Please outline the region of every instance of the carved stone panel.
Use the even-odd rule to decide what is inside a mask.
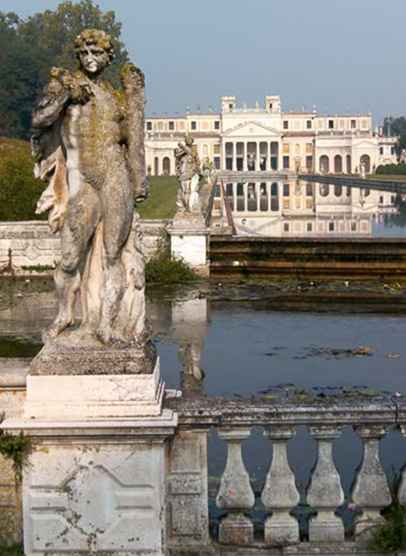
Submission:
[[[170,542],[174,544],[205,545],[208,541],[208,503],[207,480],[207,433],[200,431],[182,431],[177,434],[173,441],[170,453],[170,472],[168,482],[169,509],[168,516]]]
[[[26,554],[71,553],[109,551],[113,552],[162,554],[162,544],[163,486],[162,481],[164,460],[163,445],[150,443],[112,444],[105,442],[99,445],[52,445],[40,444],[34,451],[26,468],[24,481],[25,541]]]

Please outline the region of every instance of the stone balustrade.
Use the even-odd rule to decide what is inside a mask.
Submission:
[[[235,551],[246,549],[261,551],[275,547],[298,550],[302,553],[328,554],[334,546],[340,554],[368,551],[368,543],[376,527],[385,522],[380,512],[392,502],[388,479],[381,461],[382,441],[389,432],[400,429],[402,435],[406,436],[406,407],[396,401],[359,402],[316,405],[276,405],[260,401],[233,401],[204,398],[192,400],[180,399],[170,401],[171,408],[178,412],[180,428],[189,430],[189,441],[193,442],[193,435],[196,428],[200,443],[203,429],[216,431],[217,442],[224,442],[227,451],[226,462],[219,481],[215,500],[206,497],[207,490],[189,506],[189,515],[201,512],[203,508],[211,507],[212,536],[207,545],[217,547],[218,553],[227,554],[226,546]],[[289,446],[298,430],[309,442],[309,451],[315,448],[316,456],[307,485],[299,484],[297,454],[295,466],[290,465]],[[348,450],[348,439],[341,438],[344,432],[362,449],[361,463],[355,471],[352,488],[343,488],[342,468],[335,463],[341,449]],[[258,426],[266,440],[261,443],[263,463],[269,467],[262,484],[258,485],[258,480],[249,474],[250,463],[246,455],[252,432],[258,437]],[[406,503],[406,470],[403,475],[398,495],[402,502]],[[210,475],[210,448],[207,460],[201,460],[201,476]],[[169,537],[179,543],[175,533],[170,530]],[[272,457],[268,448],[270,440],[272,447]]]
[[[392,463],[403,464],[388,448],[387,435],[396,430],[398,447],[406,440],[406,403],[395,398],[371,403],[358,401],[307,405],[288,405],[267,400],[228,400],[204,397],[171,397],[168,392],[165,407],[178,413],[178,425],[175,436],[169,442],[165,493],[167,500],[166,536],[171,555],[181,555],[186,549],[193,553],[217,555],[242,554],[266,554],[276,548],[290,554],[355,554],[368,552],[367,544],[375,528],[385,522],[381,512],[392,500],[387,473]],[[20,413],[24,398],[25,361],[16,361],[14,366],[9,363],[0,385],[0,411],[9,416]],[[7,521],[11,538],[18,539],[21,533],[21,525],[18,499],[14,499],[9,462],[0,460],[0,508]],[[348,434],[358,446],[355,459],[359,460],[350,489],[347,478],[343,480],[342,452],[348,451]],[[214,489],[210,470],[213,438],[225,449],[225,462]],[[255,455],[266,471],[260,481],[253,474],[248,448],[252,442],[261,444]],[[406,472],[403,468],[398,495],[401,504],[406,504]],[[300,474],[314,451],[314,460],[308,481],[305,485]],[[300,437],[300,452],[292,459],[295,436]],[[381,456],[385,459],[385,472]]]

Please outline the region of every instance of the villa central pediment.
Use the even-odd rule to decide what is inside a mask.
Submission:
[[[246,137],[255,137],[276,138],[280,139],[281,133],[277,130],[255,121],[248,121],[237,125],[227,130],[223,134],[223,136],[228,138],[239,137],[237,138]]]

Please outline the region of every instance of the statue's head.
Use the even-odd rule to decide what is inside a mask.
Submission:
[[[101,30],[91,29],[85,29],[75,40],[75,51],[81,67],[86,74],[91,77],[99,75],[112,62],[114,55],[114,49],[111,37],[105,32]]]

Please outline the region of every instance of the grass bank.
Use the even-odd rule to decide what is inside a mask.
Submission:
[[[150,177],[150,188],[148,200],[137,205],[137,209],[142,219],[169,219],[173,217],[176,211],[176,202],[177,182],[176,177],[170,176]]]

